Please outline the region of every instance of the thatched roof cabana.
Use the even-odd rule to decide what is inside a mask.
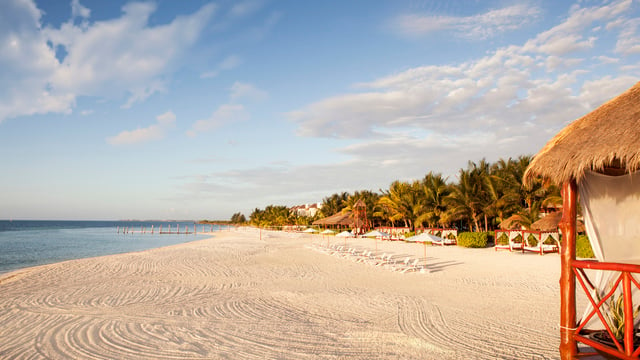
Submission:
[[[548,142],[533,159],[525,175],[525,181],[536,175],[541,175],[550,179],[557,184],[573,179],[579,181],[587,170],[601,171],[608,167],[621,167],[630,172],[640,169],[640,146],[638,146],[640,131],[640,81],[632,87],[617,97],[607,102],[588,114],[572,122]]]
[[[557,231],[559,226],[560,221],[562,217],[562,211],[557,211],[550,213],[530,225],[532,230],[543,231]],[[577,221],[577,232],[582,233],[585,231],[584,223]]]
[[[351,226],[354,222],[352,217],[351,212],[346,212],[344,213],[337,213],[328,217],[314,221],[312,225],[325,225],[346,226]]]
[[[636,350],[634,327],[634,294],[640,287],[632,280],[640,271],[640,265],[634,259],[640,257],[640,200],[640,179],[634,172],[640,168],[640,81],[625,92],[586,115],[574,121],[552,138],[534,158],[525,174],[525,181],[530,181],[535,176],[542,176],[562,186],[563,212],[559,225],[563,234],[561,249],[560,293],[560,355],[562,360],[568,360],[596,354],[582,351],[577,345],[577,341],[616,358],[640,358],[640,350]],[[608,311],[601,304],[613,301],[613,296],[619,288],[607,289],[613,283],[620,285],[624,311],[623,337],[613,346],[589,337],[590,333],[599,331],[597,326],[605,327],[611,338],[613,334],[603,315],[593,316],[598,311]],[[578,191],[580,193],[586,230],[597,261],[576,260],[576,251]],[[584,317],[578,321],[576,311],[576,287],[577,280],[593,306],[587,309]],[[601,277],[591,280],[584,269],[600,271]],[[603,296],[593,297],[593,291]],[[594,321],[596,328],[590,327]],[[585,284],[594,287],[589,289]]]

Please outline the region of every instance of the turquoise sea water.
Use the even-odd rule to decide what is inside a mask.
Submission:
[[[163,232],[167,232],[170,224],[172,232],[176,232],[178,225],[182,233],[188,228],[193,233],[194,222],[156,222],[110,221],[8,221],[0,220],[0,274],[23,268],[68,260],[136,251],[187,242],[208,237],[207,235],[195,234],[158,234],[161,225]],[[218,230],[218,226],[202,225],[197,225],[197,232]],[[128,228],[130,232],[123,234],[123,228]],[[154,228],[154,234],[150,233],[152,224]],[[143,228],[146,232],[140,233]]]

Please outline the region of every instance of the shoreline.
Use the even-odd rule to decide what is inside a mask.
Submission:
[[[24,273],[37,270],[41,268],[81,260],[87,260],[98,259],[106,257],[139,253],[172,247],[210,239],[215,237],[216,232],[204,232],[200,234],[203,235],[210,236],[202,239],[196,239],[186,242],[166,245],[159,247],[126,252],[101,255],[88,257],[69,259],[50,263],[37,265],[11,270],[4,272],[0,272],[0,285],[9,280]]]
[[[344,244],[344,239],[265,231],[261,242],[257,229],[216,233],[213,237],[138,252],[102,256],[34,267],[0,275],[0,318],[2,322],[0,352],[4,356],[64,358],[228,358],[232,353],[242,358],[366,358],[485,359],[558,358],[559,258],[556,254],[539,255],[496,252],[491,248],[477,249],[427,246],[428,273],[399,273],[319,252],[311,247],[326,242]],[[364,239],[346,239],[348,244],[423,257],[423,245]]]

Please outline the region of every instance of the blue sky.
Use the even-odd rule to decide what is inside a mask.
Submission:
[[[238,210],[248,216],[254,207],[315,203],[336,192],[386,189],[392,181],[420,179],[429,171],[439,172],[455,181],[455,174],[471,160],[506,158],[535,153],[562,127],[635,84],[640,78],[640,5],[634,1],[491,1],[454,0],[450,1],[195,1],[3,0],[0,7],[0,219],[227,219]]]

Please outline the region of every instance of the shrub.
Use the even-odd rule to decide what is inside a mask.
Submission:
[[[577,239],[576,240],[576,257],[581,258],[593,258],[594,254],[589,241],[588,237],[585,235],[578,235]]]
[[[503,232],[498,238],[496,241],[496,245],[509,245],[509,239],[506,233]]]
[[[521,234],[518,234],[512,241],[512,242],[517,243],[522,243],[523,239]]]
[[[458,235],[458,245],[463,247],[472,248],[483,248],[487,246],[487,241],[488,237],[486,232],[465,232]]]
[[[538,245],[538,240],[534,234],[529,234],[529,235],[527,238],[527,246],[534,247]]]

